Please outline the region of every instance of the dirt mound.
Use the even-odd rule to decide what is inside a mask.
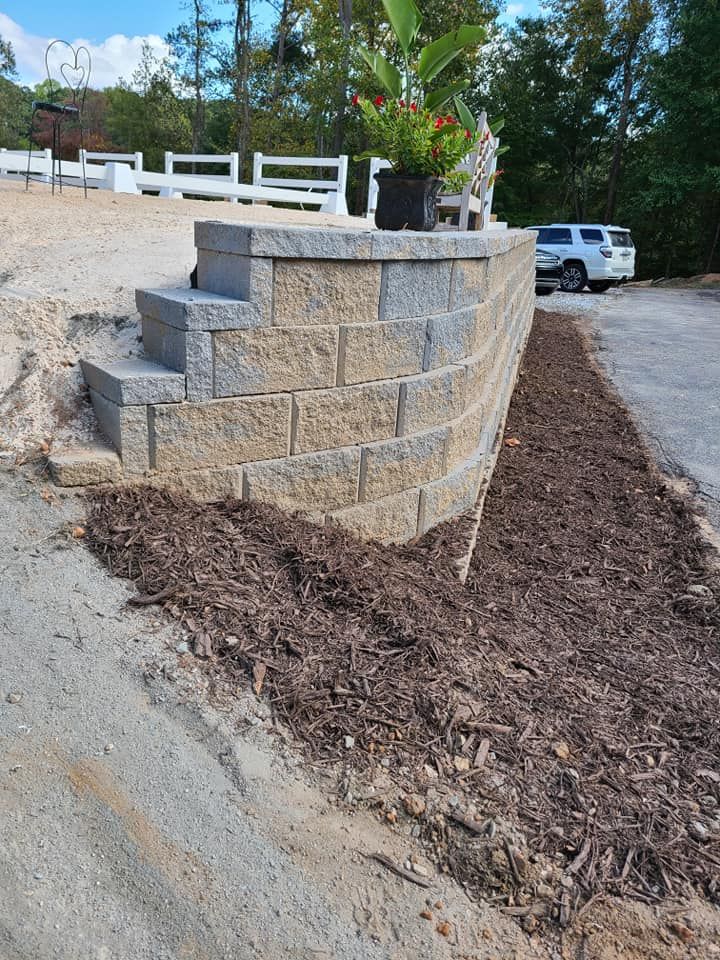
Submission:
[[[624,408],[612,397],[586,352],[578,332],[563,316],[538,314],[510,413],[508,436],[491,488],[468,583],[460,586],[448,561],[465,532],[464,519],[435,530],[415,544],[394,548],[359,544],[340,530],[316,527],[263,505],[235,502],[204,505],[151,489],[108,490],[92,502],[88,542],[116,574],[134,579],[141,603],[160,603],[187,628],[211,672],[244,686],[251,680],[313,759],[377,769],[421,793],[445,783],[455,795],[452,817],[425,823],[438,855],[475,892],[526,905],[539,889],[533,859],[556,866],[544,874],[552,907],[540,908],[564,921],[583,899],[601,892],[629,894],[650,904],[695,887],[712,898],[720,895],[720,719],[719,590],[690,512],[656,473]],[[520,824],[527,847],[516,854],[492,838],[494,821]]]

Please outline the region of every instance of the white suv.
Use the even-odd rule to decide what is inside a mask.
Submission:
[[[628,229],[611,225],[591,224],[552,224],[545,226],[534,226],[526,228],[537,233],[537,245],[556,253],[562,261],[564,269],[560,287],[569,292],[579,292],[587,285],[592,292],[605,292],[610,286],[634,278],[635,248]]]

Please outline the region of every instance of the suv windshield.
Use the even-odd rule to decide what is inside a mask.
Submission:
[[[613,247],[628,248],[633,248],[634,246],[630,233],[626,231],[609,231],[610,240]]]
[[[571,244],[571,233],[570,229],[564,228],[559,228],[541,227],[536,229],[538,234],[537,243],[553,245],[556,244]]]

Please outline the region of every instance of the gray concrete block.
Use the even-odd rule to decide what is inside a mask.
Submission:
[[[317,511],[334,510],[357,503],[360,450],[356,446],[295,456],[287,458],[247,464],[243,470],[244,481],[243,498],[273,503],[287,510]]]
[[[102,432],[111,442],[120,456],[124,474],[129,476],[143,473],[149,469],[149,444],[147,406],[119,406],[90,388],[90,395],[95,414]]]
[[[445,451],[448,432],[446,427],[365,445],[362,449],[363,456],[360,475],[360,502],[374,501],[402,490],[411,488],[440,477],[445,467]]]
[[[331,226],[313,227],[267,224],[248,225],[218,221],[195,221],[195,246],[201,249],[247,256],[304,259],[369,259],[371,255],[371,234],[369,228],[345,229]]]
[[[182,288],[178,289],[156,289],[136,290],[136,303],[138,311],[143,315],[186,331],[205,331],[247,329],[261,325],[270,319],[263,320],[258,304],[202,290]]]
[[[473,351],[476,329],[476,307],[471,307],[428,318],[427,324],[427,334],[423,366],[425,372],[468,357]]]
[[[152,361],[140,359],[131,359],[106,364],[81,360],[81,367],[85,380],[89,387],[120,406],[139,405],[151,403],[180,402],[185,398],[185,379],[184,375]]]
[[[449,311],[452,260],[407,261],[403,260],[383,263],[383,270],[379,318],[383,320],[418,317],[442,313]]]
[[[493,257],[504,253],[526,243],[535,243],[535,234],[526,230],[513,229],[505,230],[465,231],[455,233],[456,245],[455,256],[460,258]]]
[[[147,355],[162,365],[185,374],[187,399],[193,401],[210,400],[213,395],[213,355],[212,334],[207,332],[193,331],[185,331],[145,316],[142,321],[143,346]]]
[[[253,303],[259,311],[259,320],[257,325],[268,325],[272,320],[273,276],[273,264],[272,260],[204,249],[199,247],[197,266],[198,286],[208,292]]]
[[[82,486],[116,482],[122,478],[121,460],[111,447],[99,444],[91,444],[86,446],[65,449],[53,452],[48,461],[52,480],[56,485],[64,487]]]
[[[422,534],[431,528],[462,513],[474,509],[478,494],[484,476],[485,460],[480,456],[467,461],[451,473],[422,487],[420,495],[418,533]]]
[[[452,310],[479,304],[489,296],[490,282],[488,275],[490,260],[479,258],[466,258],[453,261],[450,303]]]
[[[464,408],[466,392],[466,372],[463,366],[449,365],[438,370],[405,379],[401,382],[398,421],[398,435],[409,434],[454,420],[461,414]]]
[[[422,233],[408,230],[406,231],[374,231],[372,235],[372,259],[385,261],[396,260],[426,260],[449,259],[456,256],[457,242],[457,233],[453,231]]]

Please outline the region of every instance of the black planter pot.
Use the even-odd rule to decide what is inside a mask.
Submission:
[[[389,171],[381,171],[374,175],[378,185],[378,195],[375,216],[375,224],[379,229],[392,230],[406,229],[420,231],[432,231],[436,225],[438,218],[438,195],[443,183],[441,177],[407,176],[393,173]]]

